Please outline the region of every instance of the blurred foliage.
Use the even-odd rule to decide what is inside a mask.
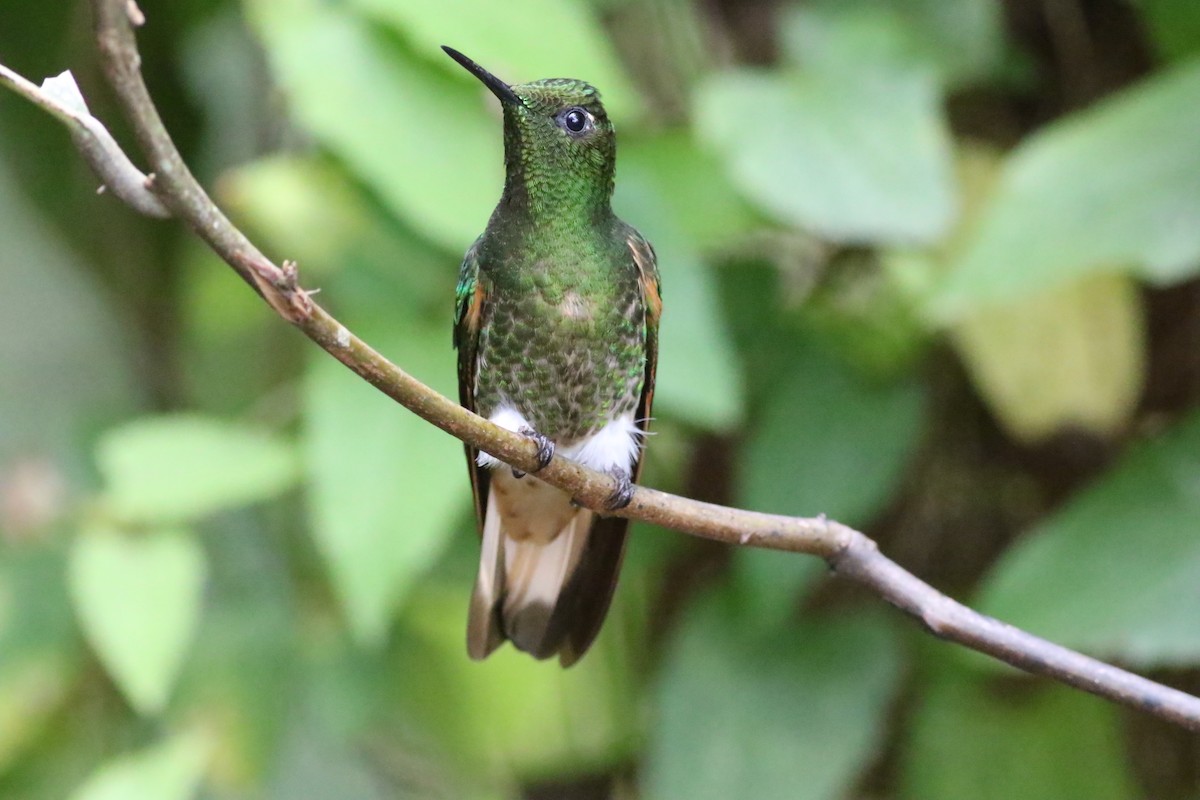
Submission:
[[[1200,5],[1192,0],[817,0],[690,3],[685,0],[446,0],[181,0],[144,6],[143,65],[168,126],[214,195],[271,255],[295,259],[333,313],[417,377],[454,395],[449,309],[459,258],[483,226],[502,184],[500,123],[492,98],[436,48],[451,43],[512,82],[570,74],[600,87],[621,133],[616,209],[656,243],[665,296],[656,426],[644,482],[703,499],[788,514],[828,514],[865,530],[902,564],[987,612],[1063,643],[1200,691],[1200,114]],[[477,550],[460,444],[390,402],[288,329],[178,224],[147,221],[102,196],[56,124],[14,96],[0,97],[0,798],[97,800],[424,798],[1194,798],[1200,795],[1198,739],[934,641],[863,593],[820,579],[820,562],[787,554],[722,548],[639,528],[605,633],[581,665],[565,672],[506,649],[481,665],[466,660],[462,632]],[[71,67],[96,113],[130,141],[94,64],[86,4],[8,0],[0,14],[0,61],[36,80]]]

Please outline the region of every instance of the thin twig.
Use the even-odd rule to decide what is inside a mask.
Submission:
[[[49,113],[66,126],[76,147],[102,183],[101,189],[111,189],[115,195],[140,213],[157,218],[167,218],[171,214],[151,190],[152,178],[138,170],[116,142],[105,126],[88,111],[86,104],[70,72],[46,80],[38,87],[0,63],[0,85],[4,85]]]
[[[791,518],[723,507],[636,486],[631,504],[617,514],[723,543],[811,554],[825,559],[835,574],[863,585],[919,621],[933,634],[992,656],[1027,671],[1050,678],[1200,731],[1200,699],[1070,650],[980,614],[943,595],[881,554],[873,541],[857,531],[826,518]],[[299,284],[294,263],[273,264],[223,215],[191,175],[162,124],[140,75],[138,54],[125,0],[94,0],[97,39],[108,78],[133,125],[143,151],[157,177],[153,191],[249,283],[282,316],[346,366],[399,403],[441,429],[519,469],[532,472],[536,467],[536,446],[525,438],[500,428],[427,387],[384,358],[321,308]],[[600,509],[615,487],[610,477],[556,456],[538,477],[570,493],[585,506]]]

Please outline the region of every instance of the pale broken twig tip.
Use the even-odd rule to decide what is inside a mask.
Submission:
[[[146,17],[138,5],[135,0],[126,0],[125,11],[131,25],[139,28],[145,25],[146,21]]]
[[[103,185],[110,187],[116,196],[142,214],[158,218],[171,217],[170,211],[144,184],[145,177],[124,152],[104,125],[91,114],[72,74],[68,70],[46,79],[38,86],[0,64],[0,83],[48,112],[66,126],[74,144]]]

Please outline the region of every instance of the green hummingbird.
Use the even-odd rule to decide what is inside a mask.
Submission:
[[[510,86],[457,51],[444,46],[446,53],[480,80],[500,101],[503,113],[505,180],[502,195],[485,229],[465,255],[457,286],[453,343],[457,349],[461,404],[499,425],[536,440],[542,468],[555,452],[616,477],[619,487],[609,499],[608,511],[628,505],[640,468],[653,397],[661,300],[655,253],[648,241],[611,211],[615,164],[615,132],[595,88],[577,79],[546,79]],[[563,667],[578,661],[596,637],[611,602],[624,552],[628,521],[578,507],[568,494],[467,445],[466,451],[482,545],[479,569],[468,615],[468,655],[481,660],[506,640],[540,660],[557,654]]]

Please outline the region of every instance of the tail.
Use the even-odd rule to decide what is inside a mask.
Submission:
[[[479,572],[471,602],[468,623],[468,653],[474,659],[483,659],[507,639],[520,649],[542,660],[557,654],[563,666],[570,666],[588,649],[600,629],[610,603],[623,556],[627,521],[623,519],[599,519],[591,510],[573,507],[567,494],[531,476],[518,480],[499,470],[493,473],[485,516]]]

